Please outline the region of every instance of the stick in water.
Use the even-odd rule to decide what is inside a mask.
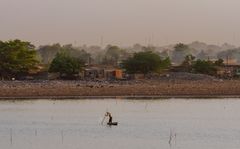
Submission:
[[[106,114],[108,110],[106,110],[105,114],[101,123],[102,126],[104,122],[106,117]]]
[[[12,146],[13,142],[13,136],[11,135],[13,135],[12,131],[12,127],[10,130],[10,142]]]
[[[101,123],[102,126],[105,120],[106,116],[104,114],[104,117]]]

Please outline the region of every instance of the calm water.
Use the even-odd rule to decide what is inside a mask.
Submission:
[[[173,99],[171,100],[81,100],[75,101],[71,100],[65,101],[51,101],[47,100],[27,101],[0,101],[0,148],[3,149],[108,149],[112,148],[117,149],[240,149],[240,100],[236,99],[206,100],[187,100]],[[119,126],[111,127],[100,124],[104,114],[107,110],[111,112],[113,116],[113,121],[119,121]]]

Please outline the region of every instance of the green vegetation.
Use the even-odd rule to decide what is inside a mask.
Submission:
[[[133,57],[126,59],[128,60],[123,61],[122,66],[127,72],[131,74],[136,73],[141,73],[146,74],[152,72],[159,72],[160,70],[170,66],[170,59],[168,58],[164,59],[166,60],[161,60],[160,56],[156,54],[151,51],[147,51],[145,52],[141,52],[135,53]]]
[[[37,67],[38,62],[37,57],[37,53],[34,46],[29,42],[27,42],[19,40],[12,40],[4,42],[0,41],[0,77],[3,79],[19,78],[29,72],[30,70],[38,68]]]
[[[174,48],[174,50],[172,54],[172,58],[173,62],[177,64],[181,64],[184,60],[184,58],[188,55],[192,54],[194,51],[194,49],[191,49],[188,45],[181,43],[177,44],[176,44]]]
[[[211,75],[215,75],[217,70],[215,63],[214,63],[210,61],[205,60],[201,60],[197,59],[199,60],[195,61],[192,67],[195,73],[199,73]]]
[[[57,53],[50,66],[49,71],[50,72],[59,73],[61,78],[73,78],[74,76],[78,76],[82,69],[84,64],[83,61],[77,58],[70,56],[69,52],[63,51],[61,51]]]
[[[117,68],[121,67],[127,71],[125,72],[130,74],[137,73],[141,73],[145,74],[152,73],[161,73],[164,69],[164,71],[171,66],[171,61],[175,65],[180,65],[170,70],[179,71],[194,73],[200,73],[212,75],[215,75],[224,71],[224,62],[230,65],[237,65],[240,61],[240,48],[235,48],[233,47],[228,50],[221,50],[220,53],[218,49],[222,49],[230,46],[226,45],[220,47],[212,45],[207,46],[207,45],[200,43],[196,43],[187,45],[182,43],[177,44],[174,46],[159,47],[151,46],[143,46],[139,44],[136,44],[132,47],[125,47],[124,49],[113,45],[109,45],[104,48],[97,46],[88,46],[84,45],[80,47],[75,47],[71,44],[63,45],[57,44],[41,46],[36,51],[34,46],[29,42],[18,40],[11,40],[6,42],[0,41],[0,79],[10,79],[12,78],[21,79],[39,76],[47,79],[47,72],[58,72],[62,78],[70,78],[79,75],[83,68],[83,66],[98,67],[102,69],[111,68]],[[214,60],[217,58],[221,58],[216,61]]]
[[[169,57],[166,57],[166,58],[162,60],[160,64],[160,68],[161,70],[169,68],[171,65],[171,61]]]
[[[194,64],[195,56],[194,56],[190,54],[191,55],[187,55],[181,65],[183,69],[183,71],[191,72],[192,70],[192,65]]]
[[[223,59],[219,59],[213,63],[217,66],[224,66],[224,60]]]
[[[224,66],[223,60],[222,59],[218,59],[218,60],[214,62],[207,60],[203,60],[199,59],[195,60],[195,57],[192,55],[187,55],[185,58],[185,59],[181,65],[183,71],[197,73],[212,75],[216,75],[218,68],[219,67]]]

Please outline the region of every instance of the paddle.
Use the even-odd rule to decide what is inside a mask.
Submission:
[[[102,126],[103,124],[103,123],[105,119],[107,116],[106,114],[108,113],[106,109],[106,112],[103,119],[101,123]]]
[[[102,126],[104,121],[106,117],[104,114],[104,117],[101,123]]]

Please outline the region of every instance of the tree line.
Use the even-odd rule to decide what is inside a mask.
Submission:
[[[123,69],[127,73],[131,74],[138,73],[148,74],[149,73],[160,73],[164,70],[170,68],[171,65],[176,63],[182,66],[185,71],[196,73],[201,73],[213,75],[218,67],[223,65],[223,60],[221,59],[215,62],[205,59],[199,59],[194,56],[195,50],[187,45],[181,43],[174,45],[174,50],[170,52],[164,51],[158,51],[152,46],[145,47],[135,46],[141,50],[135,51],[128,48],[122,48],[113,45],[109,45],[103,50],[97,46],[92,46],[90,51],[85,50],[87,47],[75,47],[70,44],[64,45],[57,44],[41,46],[37,48],[32,44],[30,42],[18,40],[11,40],[9,41],[0,41],[0,77],[3,79],[19,78],[22,76],[26,75],[31,71],[38,70],[39,65],[43,65],[48,72],[58,72],[62,76],[74,76],[83,70],[87,66],[92,64],[105,65],[110,65],[114,67]],[[223,56],[227,54],[223,52],[218,55]],[[232,50],[230,53],[236,52],[236,50]]]

